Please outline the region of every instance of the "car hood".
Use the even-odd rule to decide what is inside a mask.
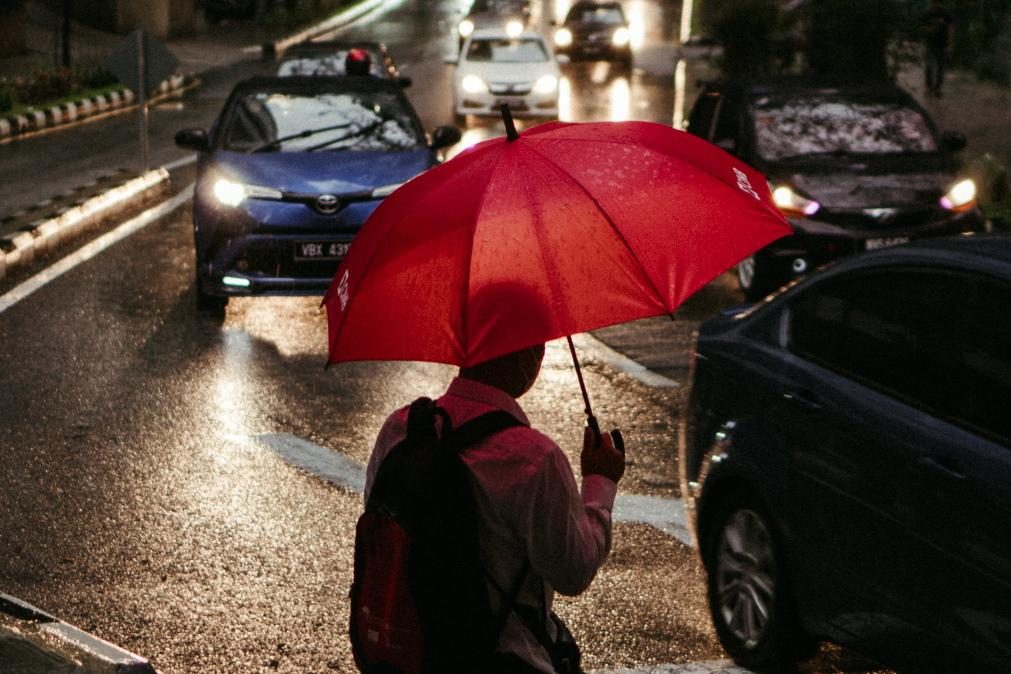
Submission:
[[[551,74],[559,78],[561,72],[554,60],[537,63],[516,63],[466,62],[458,68],[457,78],[461,79],[465,76],[471,74],[477,75],[487,82],[508,83],[532,83],[545,74]]]
[[[856,208],[891,207],[911,205],[922,205],[935,202],[950,185],[950,177],[942,177],[932,173],[914,174],[892,174],[868,176],[848,174],[805,176],[792,176],[790,182],[804,193],[828,208]]]
[[[431,151],[425,147],[413,150],[394,152],[281,152],[248,154],[224,151],[215,154],[213,170],[239,182],[278,189],[285,192],[311,194],[344,194],[364,191],[383,186],[405,182],[437,163]]]

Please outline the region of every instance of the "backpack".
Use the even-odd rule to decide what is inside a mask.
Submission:
[[[504,607],[497,616],[490,607],[486,577],[480,559],[478,519],[472,475],[459,453],[466,447],[520,422],[504,411],[487,413],[452,429],[448,414],[428,398],[419,398],[409,408],[406,438],[391,450],[380,465],[363,514],[359,518],[356,529],[349,631],[357,669],[367,674],[453,674],[481,671],[481,661],[491,656],[526,575],[527,567],[505,595]],[[442,419],[441,438],[436,430],[436,416]]]

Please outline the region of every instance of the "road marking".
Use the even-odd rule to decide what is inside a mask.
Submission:
[[[338,452],[287,433],[268,433],[251,436],[253,441],[274,451],[290,464],[348,490],[360,493],[365,489],[365,466]],[[647,524],[689,546],[693,544],[685,522],[684,509],[680,500],[646,495],[618,494],[613,512],[613,519],[618,522]]]
[[[573,335],[574,344],[581,350],[587,351],[598,359],[652,387],[676,387],[680,386],[679,382],[654,372],[644,366],[613,349],[589,333]]]
[[[94,240],[25,281],[0,297],[0,314],[57,278],[84,262],[88,261],[111,246],[175,210],[191,198],[193,191],[192,184],[170,199],[144,212]]]
[[[589,674],[718,674],[751,674],[751,671],[737,666],[730,660],[716,660],[704,662],[656,665],[640,668],[622,668],[606,670],[594,670]]]
[[[163,168],[169,171],[177,169],[195,162],[199,156],[196,154],[192,154],[163,165]]]

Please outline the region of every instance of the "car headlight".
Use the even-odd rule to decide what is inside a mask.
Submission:
[[[535,82],[534,89],[535,92],[541,94],[549,94],[555,92],[558,87],[558,78],[551,74],[544,74]]]
[[[506,23],[505,29],[507,36],[511,38],[518,38],[523,32],[524,26],[522,22],[518,20],[511,20]]]
[[[782,185],[773,188],[773,200],[776,206],[786,214],[810,217],[814,215],[820,210],[821,206],[818,202],[807,198],[797,193],[789,186]]]
[[[382,198],[390,195],[397,189],[405,183],[397,183],[374,188],[370,194],[374,198]]]
[[[461,86],[465,92],[473,94],[483,93],[488,91],[486,83],[479,77],[477,75],[469,74],[464,77],[461,82]]]
[[[627,27],[620,27],[614,31],[612,38],[612,45],[616,47],[623,47],[629,44],[630,38],[630,33]]]
[[[976,185],[972,179],[965,179],[958,182],[950,188],[946,194],[940,200],[940,205],[944,208],[951,211],[960,212],[968,210],[972,208],[976,205],[977,193]]]
[[[573,40],[573,36],[571,31],[567,28],[563,27],[555,31],[554,38],[555,44],[560,47],[567,47],[571,45]]]
[[[222,177],[214,183],[213,194],[220,204],[237,208],[246,198],[279,199],[284,197],[281,191],[271,188],[254,185],[242,184]]]
[[[463,19],[458,26],[458,29],[460,36],[465,38],[472,34],[475,28],[474,23],[468,19]]]

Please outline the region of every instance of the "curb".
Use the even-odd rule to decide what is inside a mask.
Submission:
[[[284,38],[262,44],[260,48],[263,60],[274,58],[295,44],[312,39],[320,35],[340,28],[358,19],[370,12],[391,1],[392,0],[364,0],[323,21]]]
[[[33,110],[24,114],[7,116],[0,118],[0,141],[17,139],[43,130],[55,128],[85,119],[92,116],[128,107],[136,103],[136,95],[129,89],[121,90],[55,106],[42,110]],[[196,78],[191,75],[176,74],[162,82],[149,102],[156,102],[162,98],[189,86]]]
[[[17,598],[0,593],[0,650],[14,662],[4,661],[5,671],[20,672],[72,672],[76,674],[158,674],[147,660],[64,622]]]
[[[159,168],[124,182],[100,194],[73,206],[53,217],[36,221],[12,233],[0,236],[0,279],[4,278],[7,272],[31,263],[37,254],[51,253],[61,242],[88,227],[93,226],[135,204],[138,199],[142,202],[167,190],[169,186],[169,173],[165,168]]]

